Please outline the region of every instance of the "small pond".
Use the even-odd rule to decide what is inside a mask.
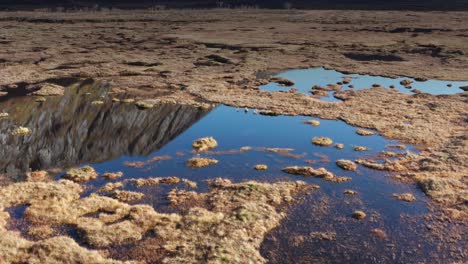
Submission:
[[[468,86],[468,81],[452,81],[432,80],[418,81],[414,79],[405,77],[393,78],[378,76],[355,74],[344,74],[335,70],[330,70],[322,68],[312,68],[308,69],[301,69],[285,71],[277,75],[277,77],[287,78],[295,83],[293,87],[297,88],[297,91],[311,96],[311,90],[314,85],[325,87],[330,84],[336,84],[344,81],[344,79],[348,79],[350,83],[343,83],[340,90],[346,90],[351,89],[358,90],[371,88],[376,84],[388,88],[392,86],[402,93],[411,94],[417,91],[438,95],[447,94],[454,94],[464,92],[460,87]],[[269,91],[288,91],[292,87],[287,87],[274,83],[270,83],[260,88]],[[329,92],[327,96],[324,96],[319,99],[326,101],[340,101],[333,97],[333,92]],[[405,80],[411,80],[410,89],[400,83]]]

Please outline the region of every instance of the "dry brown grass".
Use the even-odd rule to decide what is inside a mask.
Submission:
[[[345,170],[354,171],[358,170],[357,169],[357,165],[352,161],[348,160],[337,160],[336,163],[336,165]]]
[[[195,149],[199,152],[203,152],[217,147],[218,146],[218,142],[212,137],[204,137],[206,138],[201,138],[194,141],[192,145],[194,149]]]
[[[335,183],[339,183],[346,182],[351,180],[351,178],[347,177],[340,177],[335,175],[331,172],[327,170],[324,168],[315,169],[311,167],[290,166],[290,167],[283,168],[282,171],[289,174],[302,176],[307,177],[316,177],[321,178],[326,181],[334,182]]]
[[[446,206],[467,212],[465,204],[467,165],[466,95],[436,96],[424,94],[409,95],[381,87],[357,91],[338,91],[335,95],[345,101],[338,103],[321,102],[311,97],[289,93],[268,93],[257,88],[271,77],[257,78],[256,74],[266,70],[271,73],[287,68],[323,67],[357,73],[390,76],[410,76],[425,79],[465,80],[468,49],[465,38],[467,12],[427,12],[311,11],[215,10],[210,11],[120,11],[103,13],[51,13],[33,12],[1,13],[0,35],[4,36],[0,58],[5,61],[0,69],[0,95],[23,82],[40,87],[44,94],[59,93],[64,88],[56,87],[47,91],[48,80],[65,77],[93,78],[100,80],[113,79],[115,96],[130,96],[139,100],[163,95],[161,101],[178,102],[205,107],[209,104],[220,103],[250,109],[260,109],[269,114],[300,114],[329,119],[340,119],[352,125],[375,130],[385,136],[411,143],[424,145],[423,151],[406,165],[409,176],[401,176],[418,182],[428,195]],[[428,34],[397,32],[401,28],[410,30],[416,28],[426,29]],[[355,60],[356,56],[390,58],[395,60]],[[436,190],[428,187],[433,182],[442,182]],[[235,32],[244,27],[250,31]],[[230,63],[215,62],[221,58]],[[451,184],[444,184],[448,177]],[[34,34],[34,42],[28,41]],[[52,24],[55,31],[49,31]],[[119,29],[114,26],[117,20]]]
[[[219,161],[215,159],[202,158],[198,157],[196,157],[189,159],[186,163],[188,167],[195,168],[200,168],[207,167],[209,166],[218,164]]]
[[[89,197],[81,198],[82,188],[77,184],[67,180],[47,183],[39,182],[16,183],[0,189],[0,260],[9,262],[34,262],[47,263],[68,261],[74,263],[120,263],[103,257],[100,253],[80,247],[73,239],[59,236],[33,242],[24,239],[18,233],[4,229],[10,215],[3,210],[21,204],[28,204],[24,215],[33,225],[38,223],[43,234],[50,226],[73,225],[79,230],[80,238],[93,247],[101,248],[132,243],[141,240],[150,231],[156,233],[164,242],[161,246],[168,255],[164,256],[164,263],[177,263],[215,261],[241,262],[248,261],[262,264],[266,261],[260,254],[258,250],[265,234],[278,225],[284,214],[278,212],[276,208],[282,204],[292,201],[295,193],[308,188],[304,182],[282,182],[271,184],[267,183],[249,182],[234,184],[227,180],[218,179],[210,182],[212,191],[202,194],[192,193],[191,199],[204,200],[209,209],[198,207],[191,208],[185,215],[159,213],[147,205],[130,205],[111,198],[93,194]],[[187,195],[182,191],[169,194],[174,199]]]

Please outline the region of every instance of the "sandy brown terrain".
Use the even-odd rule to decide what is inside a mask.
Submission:
[[[340,119],[352,125],[375,129],[387,137],[419,145],[422,151],[419,155],[408,154],[386,167],[406,180],[418,183],[422,190],[441,205],[439,210],[449,219],[458,219],[465,223],[468,218],[468,165],[467,93],[443,96],[424,94],[408,95],[380,87],[358,91],[343,91],[336,94],[344,102],[335,103],[323,102],[306,95],[283,92],[271,93],[259,90],[258,86],[267,82],[273,73],[286,69],[322,66],[345,72],[391,76],[408,76],[422,79],[468,80],[468,24],[468,12],[400,12],[348,11],[273,11],[251,10],[215,10],[211,11],[127,11],[92,13],[44,13],[34,12],[0,13],[0,94],[6,98],[13,95],[60,95],[68,84],[74,83],[78,79],[93,79],[112,82],[112,98],[133,98],[151,105],[157,101],[178,102],[202,106],[206,103],[217,103],[265,110],[288,115],[309,115],[329,119]],[[27,249],[34,247],[48,248],[49,244],[21,246]]]

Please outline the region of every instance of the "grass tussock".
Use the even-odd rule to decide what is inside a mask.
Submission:
[[[218,179],[210,182],[210,193],[199,193],[191,192],[190,199],[203,200],[209,209],[193,206],[185,215],[160,213],[147,205],[130,205],[112,198],[93,194],[87,197],[79,197],[83,190],[79,184],[66,180],[55,182],[26,182],[13,184],[0,189],[0,258],[8,263],[16,262],[39,263],[68,262],[83,263],[122,263],[103,257],[99,252],[81,247],[72,239],[61,235],[32,242],[23,238],[16,232],[5,230],[10,215],[4,209],[27,203],[25,218],[39,227],[34,231],[47,237],[53,234],[49,232],[51,226],[71,225],[79,229],[80,239],[94,248],[103,248],[140,241],[149,231],[158,234],[164,242],[163,246],[170,254],[164,258],[164,263],[180,263],[209,261],[220,262],[244,262],[263,263],[267,261],[259,254],[259,248],[265,234],[278,225],[284,214],[277,211],[279,205],[292,201],[295,193],[307,189],[306,184],[302,182],[257,183],[253,181],[235,184],[228,180]],[[174,191],[167,197],[175,199],[186,196],[186,191]]]

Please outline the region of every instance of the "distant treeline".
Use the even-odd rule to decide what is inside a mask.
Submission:
[[[158,0],[0,0],[0,9],[21,10],[42,9],[57,10],[69,10],[87,8],[87,9],[116,8],[217,8],[263,8],[286,9],[294,8],[297,9],[353,9],[376,10],[468,10],[468,0],[289,0],[204,0],[174,0],[170,1]]]

